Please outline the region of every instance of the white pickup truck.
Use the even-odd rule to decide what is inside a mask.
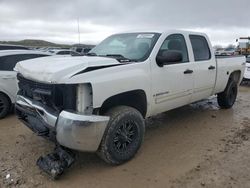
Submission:
[[[97,152],[102,159],[111,164],[120,164],[129,160],[136,154],[142,143],[145,130],[144,119],[169,110],[198,101],[213,95],[217,95],[218,103],[221,108],[232,108],[237,96],[238,86],[242,79],[245,69],[245,56],[216,58],[206,34],[182,31],[168,31],[166,32],[149,32],[116,34],[107,38],[83,57],[41,58],[34,60],[29,60],[18,63],[15,69],[18,73],[19,89],[16,104],[17,117],[26,125],[39,135],[48,138],[63,147],[86,152]]]

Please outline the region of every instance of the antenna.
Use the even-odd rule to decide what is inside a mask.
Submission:
[[[79,17],[77,18],[78,32],[78,41],[80,45],[80,39],[81,41],[80,34],[80,28],[79,21]]]

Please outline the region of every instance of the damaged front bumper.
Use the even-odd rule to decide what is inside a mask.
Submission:
[[[67,111],[63,111],[59,113],[57,113],[53,110],[36,101],[34,101],[20,95],[17,95],[16,106],[16,113],[19,119],[26,125],[36,133],[40,136],[46,137],[56,142],[65,147],[75,150],[82,151],[93,152],[97,151],[108,123],[109,117],[104,116],[88,115],[84,115],[71,112]]]

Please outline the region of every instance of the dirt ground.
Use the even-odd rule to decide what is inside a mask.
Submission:
[[[33,134],[29,129],[24,126],[12,115],[3,120],[0,120],[0,187],[51,187],[55,188],[72,187],[106,187],[110,188],[115,187],[124,187],[128,188],[133,187],[202,187],[250,187],[250,86],[240,87],[239,97],[233,109],[227,110],[222,110],[218,108],[215,97],[195,104],[190,105],[168,112],[159,115],[147,120],[147,129],[143,146],[133,160],[121,166],[112,167],[106,164],[102,161],[94,154],[81,153],[74,164],[59,180],[55,181],[48,178],[36,165],[36,161],[40,156],[48,153],[53,150],[53,144]]]

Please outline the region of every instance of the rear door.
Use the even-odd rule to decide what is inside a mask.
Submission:
[[[209,97],[212,93],[214,88],[216,77],[216,62],[215,57],[212,53],[210,49],[211,49],[211,45],[209,44],[207,39],[205,36],[197,35],[190,35],[189,37],[193,51],[194,61],[193,67],[194,73],[194,88],[192,98],[192,102],[195,101],[201,100],[201,99]]]

